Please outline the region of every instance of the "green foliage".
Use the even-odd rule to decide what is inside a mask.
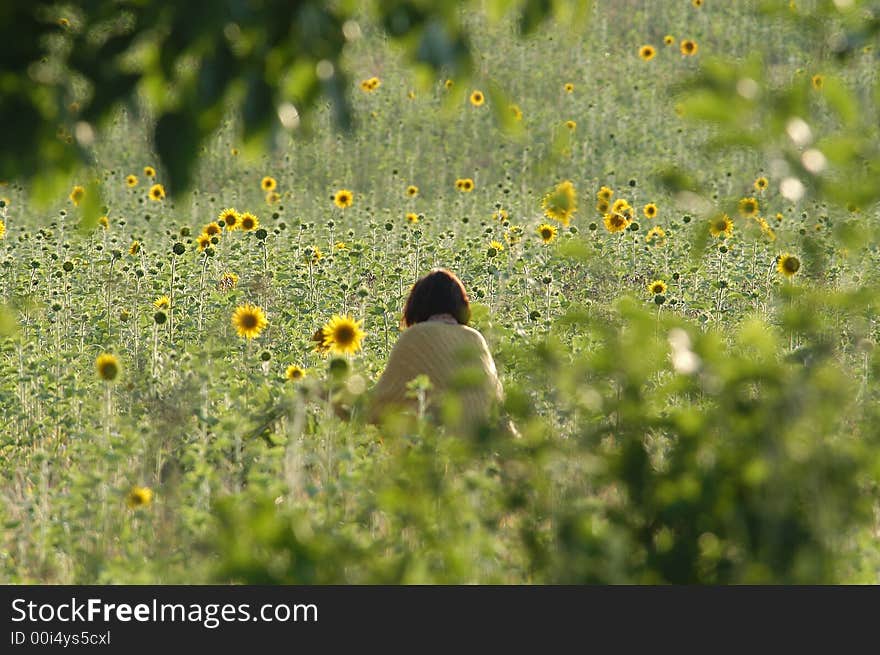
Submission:
[[[156,117],[153,140],[160,161],[170,176],[169,193],[189,190],[199,148],[215,133],[229,104],[241,109],[245,150],[255,156],[265,153],[279,130],[291,129],[307,118],[322,96],[333,104],[336,126],[350,131],[353,121],[343,61],[346,44],[360,37],[359,21],[374,19],[403,47],[411,64],[466,78],[472,71],[471,38],[459,17],[473,7],[458,2],[403,0],[373,3],[272,0],[256,4],[239,0],[219,4],[203,0],[188,3],[91,0],[73,5],[46,5],[14,0],[0,10],[1,37],[5,45],[0,118],[7,131],[0,161],[0,179],[42,180],[35,198],[46,206],[60,186],[65,184],[80,162],[88,162],[95,126],[105,127],[115,109],[123,104]],[[531,31],[566,2],[494,2],[494,16],[521,11],[524,31]]]

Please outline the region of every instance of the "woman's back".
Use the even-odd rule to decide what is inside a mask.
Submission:
[[[438,410],[437,400],[442,397],[450,400],[446,406],[457,409],[455,418],[461,421],[463,425],[474,425],[487,421],[495,403],[501,400],[502,392],[494,362],[484,339],[478,331],[458,323],[450,317],[432,319],[415,324],[403,331],[392,351],[386,368],[373,391],[371,399],[371,417],[374,421],[390,408],[415,407],[415,400],[408,396],[408,384],[420,374],[430,378],[431,389],[428,393],[431,410]]]

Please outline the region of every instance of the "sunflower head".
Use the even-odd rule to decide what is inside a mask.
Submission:
[[[222,221],[228,231],[240,228],[240,214],[233,208],[227,208],[222,210],[218,216],[218,221]]]
[[[710,234],[714,237],[731,237],[733,233],[733,222],[727,214],[720,214],[710,220],[709,227]]]
[[[558,233],[558,229],[556,226],[545,223],[538,226],[537,232],[543,243],[548,244],[555,240]]]
[[[143,170],[145,176],[149,178],[154,178],[156,177],[156,173],[155,169],[151,166],[146,166]]]
[[[742,216],[751,217],[756,215],[759,210],[759,205],[758,200],[752,197],[742,198],[738,204],[738,210]]]
[[[565,83],[563,88],[566,93],[573,93],[574,89],[574,84],[569,82],[570,83]]]
[[[199,253],[204,251],[211,246],[211,236],[203,232],[197,237],[196,242],[198,247]]]
[[[405,215],[406,219],[409,223],[414,224],[419,222],[419,215],[413,212],[409,212]]]
[[[797,274],[801,266],[800,260],[795,256],[789,253],[785,253],[780,255],[777,262],[777,271],[786,278],[790,278]]]
[[[158,309],[166,309],[170,307],[170,298],[166,295],[162,295],[154,300],[153,305]]]
[[[163,185],[159,184],[154,184],[149,191],[149,196],[151,200],[156,201],[162,201],[165,197],[165,191]]]
[[[470,96],[470,102],[473,106],[478,107],[482,106],[485,101],[485,97],[481,90],[474,90]]]
[[[266,176],[261,179],[260,185],[261,189],[266,192],[274,191],[277,187],[277,181],[272,176]]]
[[[350,190],[342,189],[336,192],[333,197],[333,202],[338,208],[343,209],[350,207],[353,203],[353,194]]]
[[[655,245],[661,245],[665,240],[666,234],[662,227],[658,226],[653,226],[647,233],[645,238],[647,243],[652,243]]]
[[[567,129],[571,131],[575,130],[577,126],[577,125],[576,121],[572,120],[566,120],[564,124]]]
[[[630,206],[627,200],[623,198],[619,198],[612,203],[611,209],[612,213],[620,213],[627,209]]]
[[[361,343],[365,335],[361,327],[363,320],[357,321],[346,315],[334,315],[328,323],[322,328],[323,338],[323,345],[329,352],[342,355],[355,353],[361,349]]]
[[[291,365],[286,368],[285,373],[285,379],[289,381],[299,381],[305,377],[305,370],[300,367],[296,365]]]
[[[469,178],[461,178],[456,180],[456,187],[459,191],[467,193],[473,191],[475,185],[473,179]]]
[[[647,203],[643,208],[643,213],[646,218],[651,219],[655,218],[657,216],[658,210],[657,206],[653,203]]]
[[[630,222],[624,214],[616,212],[612,212],[605,215],[603,219],[604,226],[609,233],[615,233],[624,231],[628,227]]]
[[[656,51],[654,47],[650,45],[644,45],[640,47],[638,54],[640,58],[645,61],[649,61],[653,59],[656,55]]]
[[[597,193],[597,198],[600,200],[604,200],[609,203],[614,193],[612,189],[606,186],[602,186]]]
[[[96,360],[96,367],[98,375],[102,380],[109,382],[116,379],[120,370],[119,360],[113,355],[109,353],[102,353]]]
[[[263,311],[260,307],[248,304],[238,306],[232,316],[231,321],[239,336],[248,339],[252,339],[258,337],[268,324],[268,322]]]
[[[692,56],[696,54],[698,50],[698,46],[696,42],[690,39],[686,39],[681,41],[680,46],[680,51],[682,55],[687,56]]]
[[[135,240],[131,244],[129,250],[129,254],[133,256],[137,255],[140,251],[141,247],[141,243]]]
[[[761,176],[754,181],[754,187],[757,191],[762,192],[768,187],[768,178]]]
[[[419,189],[417,186],[413,185],[409,185],[406,189],[406,195],[409,197],[416,197],[419,193]]]
[[[131,188],[137,186],[138,182],[138,178],[136,176],[132,174],[133,175],[128,175],[125,180],[127,187]]]
[[[221,234],[222,230],[220,226],[217,222],[212,222],[204,226],[203,231],[206,234],[210,237],[217,236]]]
[[[220,290],[228,290],[234,288],[237,284],[239,278],[235,273],[231,272],[225,272],[220,278],[217,284]]]
[[[667,284],[662,280],[654,280],[648,284],[648,291],[653,295],[658,295],[665,294],[667,290]]]
[[[553,189],[545,195],[542,201],[542,205],[545,215],[549,218],[559,222],[567,227],[573,216],[577,211],[577,195],[576,190],[571,181],[567,180],[561,182]]]
[[[515,121],[521,121],[523,116],[522,111],[519,106],[515,104],[510,104],[509,109]]]
[[[671,35],[666,35],[663,40],[665,45],[668,46],[673,45],[675,42],[675,37]]]
[[[126,496],[126,504],[131,509],[136,509],[149,506],[151,504],[153,497],[153,492],[149,487],[133,486]]]
[[[818,91],[822,89],[824,85],[824,76],[820,74],[816,74],[811,77],[811,84],[813,88]]]
[[[246,231],[253,231],[259,227],[259,218],[250,212],[244,212],[239,217],[239,225],[241,230]]]
[[[85,195],[85,191],[84,187],[78,185],[74,186],[69,196],[70,201],[77,207]]]

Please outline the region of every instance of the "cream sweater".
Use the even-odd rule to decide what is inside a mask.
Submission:
[[[474,426],[488,419],[493,405],[502,399],[502,387],[497,375],[495,364],[484,338],[479,332],[467,326],[436,320],[418,323],[404,330],[392,350],[386,368],[372,391],[368,417],[374,423],[390,408],[411,408],[416,406],[416,400],[407,396],[407,384],[418,375],[427,375],[433,387],[428,393],[429,409],[436,410],[434,403],[440,395],[456,397],[460,411],[458,418],[463,426]]]

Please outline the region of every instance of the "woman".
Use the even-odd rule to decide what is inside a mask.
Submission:
[[[461,281],[447,269],[435,269],[420,279],[413,285],[404,308],[402,321],[405,328],[391,352],[387,366],[371,393],[368,420],[376,423],[385,413],[419,406],[409,383],[418,376],[425,375],[431,382],[427,392],[429,413],[442,417],[445,423],[470,429],[489,422],[502,398],[502,387],[497,375],[495,364],[484,339],[478,331],[467,326],[470,316],[469,300]]]

